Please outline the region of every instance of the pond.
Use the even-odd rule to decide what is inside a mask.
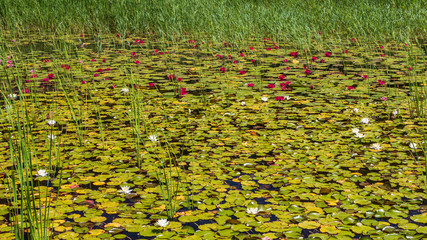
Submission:
[[[425,167],[426,162],[425,120],[426,58],[425,46],[392,42],[387,44],[373,46],[354,39],[346,45],[313,44],[311,49],[297,49],[286,43],[274,42],[269,39],[251,39],[241,46],[228,43],[190,40],[166,42],[150,38],[119,38],[114,35],[101,35],[95,39],[80,35],[66,35],[49,42],[40,35],[3,43],[5,55],[0,57],[1,101],[0,129],[2,140],[0,144],[0,238],[14,238],[13,225],[29,221],[25,201],[33,203],[34,216],[50,220],[50,233],[54,239],[420,239],[427,238],[427,205]]]

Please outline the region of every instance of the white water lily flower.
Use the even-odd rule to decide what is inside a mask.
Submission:
[[[166,219],[160,219],[154,224],[161,227],[166,227],[169,223],[170,222]]]
[[[355,135],[356,137],[361,138],[365,137],[365,135],[361,133],[357,132]]]
[[[243,100],[241,103],[241,106],[245,106],[246,104]]]
[[[149,138],[149,140],[153,142],[157,142],[158,140],[156,135],[151,135],[147,138]]]
[[[376,143],[372,144],[370,148],[376,150],[380,150],[382,148],[380,144]]]
[[[285,101],[286,100],[290,100],[291,98],[288,96],[284,96]]]
[[[12,93],[14,94],[9,94],[9,98],[12,99],[16,99],[17,98],[17,94],[16,94]]]
[[[38,170],[36,176],[39,177],[44,177],[48,176],[48,174],[47,170],[43,169],[39,169],[41,170]]]
[[[130,186],[125,186],[121,187],[121,190],[118,191],[125,194],[129,194],[133,191],[130,189]]]
[[[358,128],[354,128],[353,127],[352,132],[355,134],[359,133],[359,129]]]
[[[247,208],[246,212],[249,214],[253,214],[256,215],[259,211],[260,210],[256,207],[254,208]]]
[[[52,134],[50,134],[46,137],[51,140],[57,139],[56,138],[56,136]]]
[[[357,113],[359,112],[359,109],[358,108],[354,108],[353,111]]]
[[[391,113],[395,116],[398,115],[398,110],[396,109]]]
[[[262,97],[261,100],[265,102],[269,101],[268,100],[268,97]]]
[[[52,126],[56,124],[56,121],[54,120],[49,120],[48,119],[47,124]]]
[[[370,118],[363,118],[362,120],[361,118],[361,123],[368,124],[370,120],[368,119]]]
[[[410,142],[409,145],[410,148],[413,149],[417,149],[417,144],[412,142]]]
[[[123,88],[120,90],[122,91],[120,92],[125,94],[129,92],[129,89],[127,88]]]

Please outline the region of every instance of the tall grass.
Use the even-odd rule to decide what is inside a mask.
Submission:
[[[157,36],[171,39],[181,35],[208,38],[212,40],[218,39],[232,41],[238,41],[248,39],[252,36],[263,36],[295,43],[307,43],[311,40],[319,37],[327,41],[332,37],[336,40],[349,38],[368,39],[375,42],[390,40],[404,41],[426,35],[427,17],[427,2],[422,0],[392,0],[388,1],[368,0],[353,1],[349,0],[327,0],[323,1],[307,0],[303,1],[297,0],[282,1],[276,0],[255,0],[251,1],[235,0],[133,0],[121,1],[101,0],[83,1],[61,0],[2,0],[0,4],[0,27],[16,36],[23,33],[36,32],[42,34],[46,32],[63,33],[95,33],[102,32],[119,33],[123,38],[130,34],[142,34],[153,33]]]

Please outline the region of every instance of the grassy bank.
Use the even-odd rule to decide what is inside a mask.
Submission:
[[[285,1],[266,0],[260,1],[200,0],[171,0],[165,1],[145,0],[113,1],[105,0],[83,1],[59,0],[2,0],[0,4],[0,25],[3,31],[11,32],[16,35],[32,31],[66,33],[92,33],[103,32],[118,33],[124,37],[129,34],[137,34],[154,33],[160,37],[171,38],[184,35],[196,38],[199,36],[230,41],[239,41],[253,36],[262,37],[269,37],[279,40],[288,40],[294,43],[299,43],[316,38],[322,38],[338,40],[355,38],[378,42],[391,40],[400,41],[408,41],[426,37],[427,9],[425,1],[378,1],[372,0],[350,1],[316,1],[312,0],[300,1],[293,0]]]

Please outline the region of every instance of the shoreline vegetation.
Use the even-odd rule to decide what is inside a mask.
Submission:
[[[370,42],[384,42],[388,41],[409,42],[425,41],[427,21],[427,2],[422,0],[402,1],[376,1],[372,0],[350,1],[316,1],[312,0],[300,1],[293,0],[287,1],[268,0],[248,1],[214,0],[170,0],[166,1],[144,0],[115,1],[105,0],[83,1],[57,0],[2,0],[0,4],[0,26],[3,36],[6,32],[17,36],[25,33],[54,34],[60,35],[66,33],[85,34],[110,33],[119,34],[126,39],[129,35],[146,34],[154,34],[156,38],[172,40],[180,36],[193,39],[206,38],[213,41],[218,40],[238,43],[253,37],[266,37],[278,41],[286,41],[294,44],[307,45],[313,40],[327,39],[336,42],[349,41],[353,38]]]

